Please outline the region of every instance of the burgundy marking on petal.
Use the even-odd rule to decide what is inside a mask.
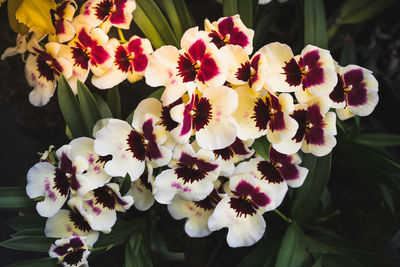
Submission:
[[[224,19],[218,24],[218,30],[220,34],[224,37],[228,34],[232,32],[234,25],[233,19],[232,17],[228,17]]]
[[[55,10],[50,10],[50,12],[52,23],[56,31],[57,36],[59,34],[65,33],[64,20],[64,19],[57,14]]]
[[[76,249],[68,252],[68,254],[64,257],[62,261],[66,263],[70,266],[77,266],[78,263],[82,260],[85,249]]]
[[[184,181],[184,184],[188,182],[188,183],[192,183],[204,179],[206,175],[197,170],[196,170],[191,167],[177,167],[174,172],[177,176]]]
[[[142,135],[133,129],[129,134],[127,139],[126,140],[129,146],[130,147],[126,150],[131,152],[133,153],[133,157],[141,161],[144,161],[146,157],[146,149],[144,143],[144,139]]]
[[[44,77],[47,81],[55,81],[55,73],[53,69],[44,59],[39,56],[36,59],[36,61],[37,69],[40,74],[39,78],[40,77]]]
[[[162,156],[161,152],[158,147],[157,143],[153,142],[149,142],[146,148],[146,155],[149,160],[157,159],[162,158]]]
[[[211,42],[215,44],[216,45],[218,49],[226,45],[226,43],[224,41],[224,37],[220,35],[220,34],[215,31],[211,31],[208,36],[212,38]]]
[[[265,130],[267,129],[267,125],[270,120],[270,111],[269,107],[261,98],[257,98],[256,103],[254,107],[254,114],[251,118],[255,119],[256,125],[260,130]]]
[[[226,161],[233,157],[235,154],[238,155],[245,155],[249,154],[249,153],[246,148],[244,143],[238,138],[236,137],[235,141],[229,146],[225,148],[217,150],[213,150],[214,154],[221,156],[222,159]]]
[[[143,174],[139,177],[139,181],[141,185],[145,187],[147,190],[152,191],[152,187],[151,183],[148,182],[148,173],[146,169]]]
[[[124,12],[124,7],[125,9],[127,0],[114,0],[115,6],[115,11],[111,14],[110,21],[111,23],[116,24],[122,24],[126,22],[126,20]]]
[[[299,178],[300,174],[298,169],[296,165],[291,163],[289,164],[284,164],[280,169],[280,171],[282,175],[285,180],[294,180]]]
[[[293,141],[294,139],[297,143],[302,142],[306,133],[307,117],[307,110],[303,109],[298,109],[300,110],[295,110],[290,116],[296,120],[298,124],[298,129],[295,135],[292,139]]]
[[[203,40],[200,39],[195,42],[189,47],[188,52],[192,60],[195,61],[200,60],[205,56],[206,46]]]
[[[112,160],[112,155],[107,155],[105,156],[97,156],[99,157],[97,161],[95,162],[98,163],[103,163],[103,168],[105,164],[106,163],[111,160]]]
[[[322,127],[311,127],[310,130],[306,135],[305,139],[308,144],[323,145],[324,145],[325,141],[324,136],[324,131]]]
[[[106,185],[104,186],[93,190],[94,194],[96,200],[95,201],[96,204],[100,204],[104,207],[102,208],[107,208],[111,210],[114,210],[117,203],[123,206],[127,204],[126,202],[119,198],[117,194],[109,187]]]
[[[308,73],[305,76],[303,83],[303,87],[307,88],[318,85],[324,83],[324,69],[322,68],[316,68],[314,69],[310,69]]]
[[[194,204],[198,207],[202,208],[205,210],[213,210],[218,203],[221,199],[221,198],[216,190],[214,189],[205,199],[200,201],[194,202]]]
[[[267,195],[262,192],[260,192],[258,187],[252,192],[251,196],[252,202],[253,202],[259,207],[263,207],[269,204],[271,201]]]
[[[143,125],[142,125],[144,141],[148,145],[145,145],[146,153],[146,155],[149,160],[161,158],[162,156],[161,151],[160,151],[156,142],[156,136],[153,132],[154,128],[153,127],[153,123],[152,119],[147,119],[149,120],[145,121]]]
[[[140,38],[135,38],[128,42],[127,47],[127,48],[130,53],[134,53],[136,55],[143,54],[142,41]]]
[[[271,131],[280,130],[282,130],[286,128],[286,124],[284,118],[284,116],[283,112],[279,111],[277,112],[276,112],[270,122],[270,127]]]
[[[240,198],[231,198],[229,202],[230,206],[234,211],[235,209],[236,215],[237,217],[241,217],[243,214],[246,219],[247,215],[252,216],[257,213],[257,207],[255,207],[249,202],[244,199]]]
[[[161,123],[159,123],[165,127],[167,131],[170,131],[177,127],[179,124],[172,119],[170,114],[170,110],[174,107],[182,103],[182,98],[179,98],[179,99],[172,103],[172,104],[165,106],[163,106],[161,113]]]
[[[90,35],[86,32],[85,28],[83,28],[78,34],[78,39],[80,43],[82,46],[87,47],[92,47],[96,45],[97,45],[97,41],[93,40]]]
[[[69,214],[69,218],[76,228],[83,232],[87,232],[91,231],[91,228],[87,221],[85,219],[79,212],[75,207],[73,211],[72,209]]]
[[[293,157],[289,155],[284,154],[277,151],[271,147],[270,152],[270,161],[276,164],[281,164],[281,167],[278,169],[280,173],[285,180],[294,180],[298,178],[300,174],[298,169],[296,165],[292,163]]]
[[[351,85],[351,88],[348,94],[348,104],[352,106],[359,106],[365,104],[367,101],[367,96],[366,83],[362,81],[364,80],[364,75],[361,69],[354,69],[344,73],[343,78],[347,87]]]
[[[60,159],[60,167],[56,168],[55,171],[55,176],[54,180],[55,184],[53,188],[58,190],[62,196],[67,196],[69,192],[69,188],[73,189],[74,190],[78,190],[80,187],[80,185],[76,178],[76,167],[72,165],[72,162],[65,153],[64,151]]]
[[[69,244],[64,244],[66,245],[59,246],[54,248],[53,251],[53,253],[54,251],[57,255],[62,256],[68,253],[68,248],[70,247]]]
[[[61,195],[66,197],[68,195],[70,186],[68,179],[65,174],[60,168],[56,168],[55,171],[54,184],[53,188],[57,190]]]
[[[222,159],[226,161],[228,161],[230,159],[234,156],[234,152],[230,147],[226,147],[226,148],[215,150],[213,150],[214,154],[218,156],[221,156]]]
[[[137,72],[141,72],[145,71],[146,68],[148,63],[148,59],[147,55],[143,54],[138,54],[133,58],[133,62],[134,70]]]
[[[128,51],[126,50],[124,46],[121,45],[117,47],[115,54],[115,58],[114,63],[119,67],[117,68],[124,72],[128,72],[129,71],[131,67],[131,63],[129,57]]]
[[[303,66],[305,66],[307,65],[310,69],[315,67],[319,68],[321,63],[319,62],[318,62],[320,58],[319,51],[317,50],[313,50],[308,52],[302,57],[302,62]]]
[[[215,170],[219,165],[209,163],[201,159],[197,159],[196,157],[193,157],[183,151],[177,164],[179,167],[175,169],[175,174],[180,178],[184,180],[184,184],[187,182],[192,183],[201,180],[205,178],[208,172]]]
[[[80,48],[76,47],[71,47],[73,57],[75,62],[74,61],[74,66],[77,65],[86,70],[89,68],[89,64],[90,58],[86,52]]]
[[[195,107],[195,114],[193,120],[193,128],[197,131],[198,131],[203,128],[208,124],[212,117],[212,107],[208,99],[203,97],[198,101],[198,102]]]
[[[270,183],[276,184],[274,183],[280,183],[284,181],[284,179],[281,174],[278,170],[279,167],[275,164],[267,161],[260,161],[257,165],[257,169],[262,175],[261,179],[265,179]]]
[[[241,66],[237,71],[235,74],[236,78],[245,82],[246,82],[250,79],[251,75],[250,62],[247,61],[247,62],[241,64]]]
[[[313,125],[316,124],[320,124],[323,119],[323,117],[321,113],[320,108],[318,105],[315,104],[308,107],[307,117],[307,121],[312,123]]]
[[[243,48],[249,44],[249,41],[247,36],[237,27],[236,26],[230,34],[229,43],[234,45],[238,45],[242,47]]]
[[[341,103],[341,102],[345,101],[345,97],[344,84],[342,78],[338,73],[337,75],[337,83],[333,90],[329,95],[329,98],[333,101],[337,103]]]
[[[114,5],[112,0],[104,0],[98,4],[94,7],[95,11],[95,14],[98,19],[102,21],[108,19],[111,13],[113,6]]]
[[[214,59],[208,54],[206,54],[201,62],[201,65],[198,74],[198,80],[202,82],[206,82],[213,78],[219,74],[219,70],[217,65]]]
[[[151,119],[149,119],[145,121],[142,126],[143,134],[144,138],[149,141],[155,141],[156,139],[156,137],[154,133],[153,132],[154,129],[153,124],[153,120]]]
[[[91,63],[96,66],[98,64],[103,64],[106,60],[110,58],[110,56],[106,50],[101,46],[93,46],[91,52]]]
[[[215,170],[218,166],[218,164],[213,164],[205,161],[201,159],[198,159],[197,162],[198,170],[204,173],[210,172]]]
[[[178,68],[177,66],[178,72],[178,76],[179,74],[182,78],[183,76],[183,82],[187,82],[194,81],[196,77],[197,73],[197,69],[196,68],[188,57],[189,57],[189,55],[185,53],[185,55],[180,55],[178,61]]]
[[[76,238],[72,238],[69,243],[70,247],[75,248],[80,248],[84,246],[84,245],[83,241],[78,237],[74,237]]]
[[[285,62],[285,67],[283,67],[284,73],[286,75],[286,79],[285,81],[291,86],[297,86],[301,84],[302,78],[300,67],[294,58],[292,58],[289,62]]]

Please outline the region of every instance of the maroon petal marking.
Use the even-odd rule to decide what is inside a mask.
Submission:
[[[215,31],[211,31],[208,36],[212,38],[211,41],[213,43],[217,46],[218,50],[219,49],[227,44],[225,42],[224,40],[224,37],[220,35],[220,34]]]
[[[183,82],[187,82],[194,81],[196,77],[197,73],[197,69],[193,64],[193,62],[189,59],[189,55],[185,53],[185,55],[180,55],[178,61],[178,68],[177,66],[179,76],[183,77]]]
[[[247,61],[247,62],[241,64],[241,66],[237,71],[235,74],[236,78],[245,82],[249,81],[249,80],[251,76],[250,62]]]
[[[322,127],[311,127],[310,130],[306,135],[305,139],[308,144],[320,145],[324,145],[325,141],[324,136],[324,131]]]
[[[184,184],[187,182],[192,183],[196,181],[199,181],[205,178],[208,172],[215,170],[219,165],[209,163],[201,159],[197,159],[196,157],[193,157],[188,154],[183,152],[177,164],[179,167],[175,169],[175,173],[179,178],[184,180]]]
[[[213,150],[214,154],[218,156],[221,156],[222,159],[226,161],[228,161],[230,159],[234,156],[234,152],[233,151],[230,147],[228,147],[221,149],[217,150]]]
[[[252,216],[257,213],[257,207],[255,207],[252,203],[245,200],[246,199],[238,198],[230,198],[230,201],[228,202],[233,210],[235,210],[236,214],[237,217],[241,217],[243,214],[246,219],[247,215]]]
[[[201,62],[200,68],[197,76],[198,80],[202,82],[206,82],[213,78],[219,74],[219,70],[217,65],[214,59],[208,54],[206,54]]]
[[[286,128],[286,124],[284,119],[284,115],[283,112],[279,111],[278,112],[277,111],[271,119],[269,125],[272,132],[275,131],[282,130]]]
[[[319,124],[322,122],[323,118],[322,113],[321,115],[320,107],[317,105],[315,104],[308,107],[307,117],[307,121],[312,123],[313,125],[315,124]]]
[[[279,167],[277,164],[266,161],[260,161],[257,165],[257,169],[261,174],[262,175],[261,179],[265,179],[270,183],[276,184],[274,183],[280,183],[284,181],[284,179],[279,171],[278,172]]]
[[[60,165],[59,167],[55,169],[55,175],[54,180],[55,184],[52,188],[57,189],[62,196],[67,196],[70,188],[74,190],[78,190],[80,187],[80,185],[76,178],[76,167],[72,165],[72,162],[64,152],[63,152],[61,157],[60,160]]]
[[[97,42],[92,39],[90,35],[86,32],[85,28],[83,28],[78,34],[78,39],[80,43],[83,47],[92,47],[98,44],[97,43]],[[107,0],[103,0],[105,1]]]
[[[190,155],[184,152],[183,152],[180,157],[178,165],[179,164],[181,166],[192,166],[196,164],[197,160],[197,158],[195,157],[190,156]]]
[[[83,232],[87,232],[91,231],[91,227],[90,226],[86,220],[79,212],[75,207],[74,209],[70,211],[68,218],[69,216],[69,218],[76,228]]]
[[[131,63],[129,58],[129,54],[127,50],[126,50],[124,46],[121,45],[117,47],[115,54],[115,58],[114,63],[119,67],[117,68],[124,72],[128,72],[129,71],[131,67]]]
[[[153,120],[151,119],[149,119],[145,121],[142,126],[143,134],[144,138],[149,141],[154,142],[156,139],[156,137],[154,133],[153,132],[154,128],[153,127]]]
[[[301,84],[302,78],[300,67],[294,58],[292,58],[289,62],[285,62],[285,67],[283,67],[284,73],[286,76],[286,77],[285,81],[291,86],[297,86]]]
[[[335,102],[338,103],[345,101],[345,97],[344,84],[342,78],[338,73],[337,75],[337,83],[333,90],[329,95],[330,99]]]
[[[170,110],[174,107],[182,103],[182,98],[179,98],[179,99],[172,103],[172,104],[165,106],[163,106],[161,113],[161,123],[159,123],[165,127],[167,131],[170,131],[177,127],[179,124],[172,119],[170,114]]]
[[[47,81],[55,81],[55,73],[53,69],[44,59],[39,56],[36,59],[36,63],[37,69],[40,74],[39,78],[40,77],[44,77]]]
[[[78,65],[79,66],[83,69],[87,70],[89,68],[89,64],[90,58],[86,52],[82,49],[77,47],[71,47],[73,57],[75,62],[74,65]]]
[[[128,42],[127,47],[127,48],[130,53],[134,53],[136,55],[143,54],[142,42],[140,38],[135,38]]]
[[[110,56],[106,50],[101,46],[97,46],[96,44],[91,50],[91,63],[95,66],[98,64],[103,64],[106,60],[110,58]]]
[[[234,45],[238,45],[242,47],[243,48],[249,44],[249,41],[246,35],[237,27],[236,26],[230,34],[229,43]]]
[[[220,34],[224,37],[228,34],[232,32],[234,25],[233,19],[232,17],[228,17],[224,19],[218,24],[218,30]]]
[[[251,61],[251,68],[253,68],[254,72],[254,73],[250,75],[249,84],[251,88],[254,82],[255,83],[259,78],[258,71],[259,67],[259,63],[261,56],[261,54],[256,55]]]
[[[107,155],[105,156],[97,156],[99,157],[97,161],[95,162],[98,163],[103,163],[103,169],[105,164],[106,163],[111,160],[112,160],[112,155]]]
[[[144,139],[142,135],[138,132],[134,130],[132,130],[128,136],[126,140],[129,147],[126,151],[130,151],[133,153],[133,157],[141,161],[144,161],[146,157],[146,149],[144,143]]]
[[[182,179],[184,182],[184,184],[188,182],[188,183],[192,183],[204,179],[206,175],[203,173],[190,167],[178,167],[174,171],[178,178]]]
[[[70,186],[68,179],[65,174],[60,168],[56,168],[55,170],[54,179],[55,184],[52,189],[56,189],[61,195],[66,197],[68,195]]]
[[[302,142],[306,133],[307,119],[307,110],[303,109],[298,109],[300,110],[295,110],[290,116],[296,120],[298,124],[298,129],[295,135],[292,139],[293,141],[294,139],[297,143]]]
[[[354,69],[344,73],[343,78],[346,85],[348,88],[351,84],[351,88],[348,94],[348,104],[352,106],[359,106],[365,104],[367,101],[367,96],[366,83],[362,81],[364,80],[364,75],[361,69]]]
[[[115,11],[113,11],[110,17],[110,21],[111,23],[116,25],[125,23],[126,21],[126,19],[124,13],[124,9],[126,5],[127,0],[114,0],[115,4]]]
[[[295,164],[288,163],[290,164],[283,164],[281,168],[280,167],[280,172],[284,179],[287,180],[293,180],[298,179],[300,174],[298,169]]]
[[[140,184],[146,188],[147,190],[152,191],[152,187],[151,183],[148,182],[148,173],[146,169],[143,174],[140,176],[138,180],[139,180]]]
[[[76,249],[68,252],[68,254],[64,257],[62,261],[66,263],[70,266],[77,266],[78,263],[82,260],[85,249]]]
[[[321,64],[322,63],[318,62],[320,58],[318,50],[313,50],[311,51],[306,53],[302,58],[302,65],[304,66],[308,65],[309,69],[315,68],[319,68]]]
[[[135,71],[137,72],[141,72],[145,71],[146,68],[148,63],[148,59],[147,55],[143,54],[139,54],[135,56],[132,61],[133,61],[133,66]]]
[[[316,68],[314,69],[310,69],[309,72],[306,73],[303,83],[303,87],[307,88],[318,85],[324,83],[324,72],[323,68]]]
[[[229,146],[225,148],[213,151],[217,156],[221,156],[222,159],[226,161],[233,157],[235,154],[238,155],[245,155],[249,154],[249,153],[246,148],[244,143],[238,138],[236,137],[235,141]]]
[[[68,253],[68,249],[70,248],[69,244],[64,244],[66,245],[59,246],[53,249],[53,253],[54,251],[57,255],[62,256]]]
[[[255,119],[256,125],[260,130],[265,130],[267,129],[267,125],[270,120],[270,111],[269,107],[261,98],[257,98],[256,103],[254,107],[254,114],[251,118]]]
[[[161,151],[160,151],[158,146],[157,143],[153,142],[149,142],[146,148],[146,155],[149,160],[157,159],[162,158],[162,156]]]
[[[193,128],[197,131],[201,130],[203,128],[208,124],[212,117],[212,107],[208,99],[203,97],[202,97],[196,105],[195,110],[195,115],[193,119]]]
[[[191,58],[194,62],[198,60],[200,60],[205,56],[206,46],[203,40],[200,39],[195,42],[189,47],[188,52]]]
[[[123,206],[127,204],[126,202],[119,198],[117,194],[109,187],[107,185],[103,185],[105,186],[93,190],[96,204],[100,204],[104,207],[102,208],[107,208],[111,210],[114,210],[117,203]]]
[[[84,246],[84,244],[80,238],[78,237],[74,237],[76,238],[72,238],[69,243],[70,247],[75,248],[80,248]]]
[[[98,20],[104,21],[104,20],[108,19],[112,11],[114,4],[112,0],[104,0],[98,4],[94,7],[95,13],[96,16]]]
[[[201,159],[197,159],[197,164],[196,162],[199,171],[205,173],[207,173],[215,170],[218,166],[218,164],[213,164],[205,161]]]

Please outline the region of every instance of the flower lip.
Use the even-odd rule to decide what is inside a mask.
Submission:
[[[183,122],[182,129],[180,135],[184,135],[188,133],[193,129],[198,131],[204,128],[209,122],[212,118],[212,107],[209,100],[203,97],[201,99],[198,94],[193,94],[191,101],[187,106],[186,104],[183,115]]]
[[[214,154],[221,156],[222,159],[226,161],[234,157],[234,155],[248,155],[249,153],[246,149],[245,144],[238,138],[236,138],[234,142],[229,146],[225,148],[217,150],[213,150]]]
[[[50,54],[42,50],[37,48],[33,48],[36,53],[37,53],[37,57],[36,61],[37,69],[40,73],[40,77],[44,77],[47,81],[55,81],[57,76],[59,76],[63,69],[59,62]]]
[[[83,232],[88,232],[92,230],[90,226],[83,216],[80,214],[77,208],[74,208],[74,209],[70,211],[69,215],[68,215],[70,220],[71,220],[76,228]]]
[[[102,208],[107,208],[111,210],[114,210],[117,204],[124,206],[128,204],[128,203],[122,200],[111,188],[106,185],[104,186],[93,190],[95,199],[95,204],[100,204],[104,207]]]
[[[275,95],[268,94],[265,99],[265,102],[262,98],[258,98],[254,107],[254,114],[251,118],[255,120],[256,126],[261,130],[266,130],[269,123],[271,131],[284,129],[286,127],[285,122],[283,118],[283,113],[281,110],[281,106],[278,99]]]
[[[242,180],[238,184],[232,192],[236,197],[231,198],[229,202],[231,208],[234,209],[238,217],[244,215],[245,219],[247,215],[252,216],[257,213],[258,209],[267,205],[272,201],[265,193],[261,192],[259,187],[255,187],[246,181]]]
[[[292,139],[298,143],[304,140],[309,144],[323,145],[325,143],[324,132],[325,123],[324,123],[322,114],[318,105],[314,104],[314,105],[309,106],[307,110],[303,109],[295,110],[291,116],[298,122],[299,127],[295,135]]]
[[[77,167],[73,166],[72,162],[68,157],[65,152],[63,152],[60,159],[60,166],[55,169],[55,174],[54,181],[55,183],[53,187],[55,189],[63,196],[67,196],[71,187],[72,191],[73,190],[77,191],[80,187],[80,183],[78,181],[76,177],[76,168]]]
[[[217,164],[213,164],[189,155],[183,151],[177,164],[179,166],[175,169],[175,173],[178,177],[184,181],[184,185],[186,182],[191,183],[204,179],[208,173],[215,170],[218,166]]]

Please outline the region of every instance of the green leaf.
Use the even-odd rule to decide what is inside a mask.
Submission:
[[[314,267],[323,267],[322,263],[323,261],[323,256],[320,256],[318,260],[311,266]]]
[[[57,260],[54,258],[40,258],[42,259],[37,259],[25,261],[17,262],[7,266],[8,267],[55,267],[60,266],[57,264]]]
[[[150,41],[156,49],[164,45],[173,45],[178,47],[178,42],[168,22],[159,8],[156,3],[152,0],[136,0],[137,7],[134,13],[133,11],[133,19],[135,23]]]
[[[155,98],[159,100],[160,100],[165,88],[166,87],[161,87],[157,89],[148,96],[147,98]]]
[[[44,235],[44,229],[42,228],[33,228],[31,229],[30,229],[19,231],[11,235],[11,237],[15,237],[24,236],[40,236]]]
[[[247,27],[252,28],[253,28],[254,16],[254,8],[255,4],[253,0],[237,0],[238,10],[238,12],[242,21]]]
[[[390,190],[386,185],[379,183],[379,187],[382,194],[383,199],[387,206],[390,210],[393,215],[395,213],[394,208],[394,202],[392,196],[390,192]]]
[[[280,10],[274,10],[270,12],[262,15],[262,16],[257,23],[255,28],[254,43],[255,50],[263,46],[264,44],[265,39],[279,17],[280,12],[278,11]]]
[[[326,267],[338,267],[336,266],[345,267],[364,267],[359,262],[349,257],[343,255],[333,254],[324,254],[323,259],[323,266]]]
[[[112,112],[111,111],[109,107],[105,101],[102,97],[96,94],[93,94],[93,95],[95,99],[97,104],[97,108],[101,119],[108,118],[113,118]]]
[[[304,0],[304,46],[311,44],[323,48],[327,48],[328,44],[328,40],[326,24],[326,20],[324,4],[323,0]]]
[[[112,246],[116,244],[119,244],[127,240],[132,233],[136,230],[139,225],[143,224],[143,221],[139,219],[136,219],[133,221],[128,222],[118,219],[116,223],[113,227],[111,233],[107,234],[100,233],[98,241],[95,244],[95,248],[106,248]]]
[[[1,188],[0,189],[0,209],[12,209],[33,208],[36,204],[28,197],[26,193],[26,189],[23,187],[3,187]]]
[[[121,195],[125,195],[129,190],[131,187],[131,179],[129,175],[130,174],[126,174],[126,175],[121,185],[120,189],[120,193]]]
[[[279,250],[277,259],[275,267],[294,267],[301,266],[306,257],[305,242],[304,234],[300,228],[296,223],[292,223],[288,228],[284,236]]]
[[[39,228],[44,229],[46,218],[44,218],[35,213],[36,214],[29,214],[13,218],[6,222],[6,225],[10,227],[12,229],[16,231],[21,231],[35,228]]]
[[[85,125],[80,107],[78,102],[74,94],[65,78],[61,75],[58,81],[57,92],[58,96],[58,100],[61,111],[65,121],[69,128],[74,138],[85,136],[90,136]]]
[[[43,252],[47,253],[49,251],[52,240],[43,236],[31,236],[27,237],[25,236],[21,236],[23,237],[18,237],[4,241],[0,244],[1,246],[12,249],[26,251]]]
[[[276,257],[278,253],[280,243],[282,237],[276,238],[278,237],[272,237],[268,235],[263,237],[263,238],[254,249],[247,254],[244,258],[237,266],[243,267],[264,266],[264,267],[269,266],[273,266],[276,260]]]
[[[355,140],[353,141],[356,143],[369,146],[376,147],[387,147],[400,146],[400,135],[394,134],[369,133],[364,133],[366,134],[359,134]]]
[[[304,183],[300,188],[295,191],[295,195],[292,210],[292,217],[298,220],[304,220],[308,218],[311,214],[314,209],[317,205],[329,180],[331,164],[331,153],[323,157],[317,157],[311,154],[304,154],[302,166],[306,167],[309,171]]]
[[[239,13],[238,2],[238,0],[223,0],[223,16],[226,17],[235,15]]]
[[[257,139],[256,139],[252,145],[252,148],[262,157],[266,160],[269,161],[270,157],[269,159],[270,146],[271,146],[270,144],[265,137],[261,137]]]
[[[356,48],[353,40],[351,39],[350,41],[347,37],[346,40],[344,42],[343,48],[342,48],[339,62],[341,66],[345,66],[351,64],[355,64],[357,63],[356,52]]]
[[[342,24],[354,24],[363,22],[368,20],[379,14],[387,8],[396,2],[396,0],[387,0],[383,1],[369,0],[347,0],[343,5],[340,12],[342,19],[340,22]]]
[[[186,4],[185,0],[174,0],[175,4],[175,7],[180,18],[181,23],[183,28],[183,32],[192,27],[195,26],[195,22],[192,15],[189,10]],[[181,38],[177,37],[179,41],[179,39]]]
[[[175,5],[175,1],[173,0],[161,0],[163,6],[167,16],[171,24],[173,30],[177,39],[180,40],[182,36],[184,31],[183,26],[180,19],[180,15],[177,10]]]
[[[78,96],[80,106],[87,130],[90,135],[88,136],[92,136],[92,134],[93,128],[96,122],[101,118],[98,110],[96,101],[95,99],[85,84],[84,84],[78,80],[77,82]]]
[[[121,102],[119,90],[117,86],[115,86],[107,91],[107,103],[111,111],[114,116],[114,118],[116,118],[120,119],[121,117]]]

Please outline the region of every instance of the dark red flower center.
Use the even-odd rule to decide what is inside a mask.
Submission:
[[[265,101],[261,98],[257,98],[256,103],[254,107],[254,115],[250,118],[254,119],[259,130],[266,130],[269,123],[271,131],[284,129],[286,127],[284,119],[284,115],[281,110],[281,106],[278,99],[275,95],[269,94],[265,97]]]
[[[62,196],[67,196],[69,192],[70,188],[75,191],[79,189],[80,188],[80,184],[78,181],[76,177],[76,168],[77,167],[73,166],[72,162],[64,152],[63,152],[61,157],[60,160],[60,166],[55,169],[54,185],[53,188],[57,190]]]
[[[301,143],[304,139],[309,144],[323,145],[325,143],[324,134],[324,130],[325,124],[323,121],[323,117],[321,113],[318,105],[314,104],[314,105],[309,106],[307,110],[303,109],[295,110],[290,116],[295,119],[298,123],[298,129],[295,136],[291,139]]]
[[[232,158],[236,155],[245,155],[249,154],[248,150],[246,148],[245,144],[238,138],[236,138],[234,142],[229,146],[225,148],[217,150],[213,150],[214,154],[221,157],[223,160],[227,161]]]
[[[106,185],[103,186],[94,190],[93,189],[96,204],[100,204],[104,207],[102,208],[107,208],[111,210],[114,210],[117,204],[123,206],[128,204],[120,198],[111,188]]]
[[[183,115],[183,122],[182,129],[180,135],[184,135],[188,133],[193,129],[196,131],[203,129],[209,122],[212,118],[212,107],[208,99],[203,97],[200,98],[198,94],[193,94],[191,101],[187,106],[186,104]]]
[[[208,173],[215,170],[219,166],[216,164],[209,163],[201,159],[191,156],[187,153],[183,152],[177,164],[179,166],[175,170],[175,174],[181,179],[186,183],[192,183],[204,179]]]

